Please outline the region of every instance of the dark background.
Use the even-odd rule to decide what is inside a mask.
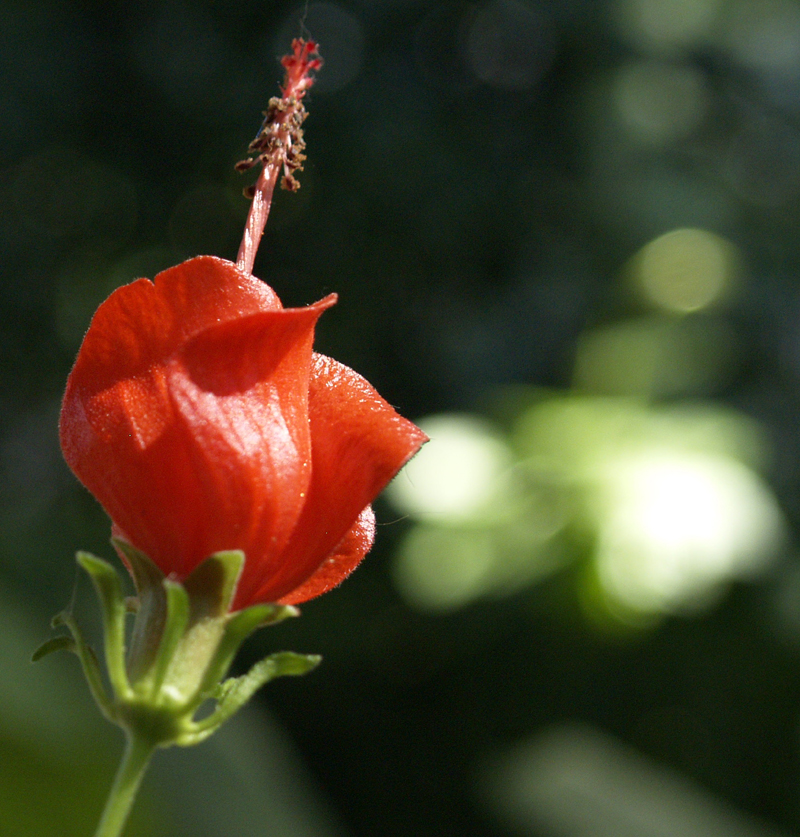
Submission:
[[[513,592],[433,613],[400,596],[392,577],[395,548],[412,523],[381,502],[378,546],[344,587],[304,607],[303,618],[261,633],[242,651],[239,668],[278,647],[324,654],[324,665],[310,676],[270,684],[244,717],[199,749],[160,754],[129,831],[130,835],[237,834],[670,836],[800,833],[800,575],[791,535],[799,523],[800,309],[797,236],[800,217],[800,5],[789,0],[491,0],[483,2],[280,2],[0,2],[0,585],[0,835],[89,834],[122,742],[88,703],[74,657],[27,665],[28,653],[48,636],[47,619],[68,602],[76,582],[72,553],[82,547],[111,559],[106,517],[60,461],[56,427],[61,390],[93,310],[114,287],[204,252],[234,259],[247,207],[233,165],[242,156],[281,77],[278,59],[300,33],[318,38],[326,64],[308,99],[308,160],[298,195],[278,194],[254,270],[290,305],[303,305],[336,290],[341,301],[321,322],[317,346],[363,374],[410,419],[443,411],[485,412],[509,384],[569,392],[578,338],[592,328],[640,314],[643,305],[625,284],[625,266],[653,238],[682,226],[706,230],[732,244],[741,264],[737,289],[712,316],[725,323],[730,361],[688,391],[657,392],[655,400],[702,399],[755,421],[773,452],[763,474],[782,509],[790,536],[770,570],[751,584],[732,584],[715,603],[691,615],[666,615],[642,626],[598,624],[581,608],[580,573],[571,568]],[[80,580],[76,608],[88,623],[96,616],[88,583]]]

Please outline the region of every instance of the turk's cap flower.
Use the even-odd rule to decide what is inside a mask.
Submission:
[[[253,197],[236,263],[205,255],[118,289],[97,309],[68,380],[60,418],[60,442],[68,465],[110,515],[116,549],[134,580],[138,596],[128,601],[114,567],[85,552],[76,557],[96,588],[103,615],[106,678],[69,607],[52,621],[70,632],[48,640],[34,655],[34,660],[61,649],[78,655],[93,697],[106,717],[123,728],[129,743],[97,834],[120,834],[144,768],[157,747],[198,744],[241,708],[258,688],[276,677],[303,674],[318,665],[319,656],[280,652],[266,657],[241,676],[224,679],[240,644],[256,629],[298,614],[293,605],[324,593],[348,576],[372,546],[376,527],[371,502],[426,439],[423,432],[402,417],[355,371],[312,350],[318,317],[337,301],[334,294],[306,307],[285,309],[274,291],[251,274],[280,170],[286,189],[300,188],[293,174],[303,167],[304,96],[321,64],[316,43],[297,39],[282,63],[286,74],[280,97],[272,97],[259,132],[237,170],[262,165],[256,184],[245,191]],[[131,633],[124,623],[129,612],[136,612]]]
[[[142,278],[115,291],[96,311],[67,384],[59,426],[62,449],[69,466],[110,515],[116,535],[148,556],[166,575],[182,581],[208,556],[224,550],[242,550],[246,559],[232,607],[233,611],[262,602],[295,604],[322,594],[348,576],[371,547],[375,534],[371,502],[427,438],[415,425],[401,417],[362,377],[346,366],[311,349],[317,318],[337,300],[333,295],[304,308],[284,308],[273,290],[229,261],[203,255],[160,273],[153,282]]]

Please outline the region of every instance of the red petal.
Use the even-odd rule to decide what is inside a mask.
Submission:
[[[375,517],[371,506],[367,506],[362,512],[354,525],[335,549],[334,553],[329,556],[308,580],[279,601],[280,604],[299,604],[323,594],[338,585],[352,573],[373,545],[375,534]]]
[[[294,529],[309,479],[310,445],[306,406],[314,324],[320,313],[334,301],[330,299],[304,309],[281,309],[273,293],[227,263],[200,258],[158,276],[155,287],[144,279],[118,290],[97,311],[68,384],[61,417],[62,446],[68,463],[134,545],[149,555],[165,572],[184,577],[206,556],[221,549],[243,548],[247,554],[268,559],[279,551]],[[113,346],[120,317],[123,337],[133,359],[149,356],[149,369],[136,364],[137,374],[121,381],[118,371],[103,389],[111,371],[101,349]],[[222,301],[219,316],[192,311],[187,299],[195,281],[202,297],[207,280],[205,273],[194,271],[201,261],[214,277]],[[179,320],[185,314],[183,345],[175,347],[161,334],[153,335],[159,322],[168,328]],[[156,357],[147,342],[155,340],[166,354]],[[261,312],[242,317],[241,310],[260,306]]]
[[[154,283],[147,279],[140,279],[115,291],[96,311],[67,386],[79,386],[83,392],[100,392],[120,380],[138,375],[154,363],[159,363],[193,336],[210,327],[253,313],[281,309],[281,303],[271,288],[251,275],[242,272],[232,263],[212,256],[201,256],[164,271],[157,276]]]
[[[264,577],[260,590],[241,584],[236,600],[236,608],[262,601],[276,601],[288,596],[312,576],[354,525],[357,517],[428,438],[414,424],[401,417],[374,389],[368,382],[351,369],[325,356],[314,354],[309,399],[309,415],[312,444],[312,478],[305,507],[276,574]]]

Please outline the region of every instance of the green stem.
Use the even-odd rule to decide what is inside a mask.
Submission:
[[[140,784],[156,746],[151,740],[139,736],[134,732],[126,732],[127,738],[126,747],[101,819],[94,837],[120,837]]]

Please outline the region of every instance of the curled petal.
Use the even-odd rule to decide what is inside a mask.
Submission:
[[[348,367],[322,355],[314,354],[309,393],[309,419],[312,443],[312,477],[304,507],[292,537],[279,558],[264,576],[264,582],[258,590],[241,585],[235,604],[241,607],[252,602],[282,600],[314,573],[353,527],[362,510],[374,499],[402,466],[428,438],[414,424],[401,417],[375,390],[367,381]]]
[[[310,578],[279,601],[280,604],[299,604],[327,592],[338,585],[353,572],[373,545],[375,536],[375,515],[370,505],[362,511],[353,527],[349,530],[332,554],[327,557]]]

